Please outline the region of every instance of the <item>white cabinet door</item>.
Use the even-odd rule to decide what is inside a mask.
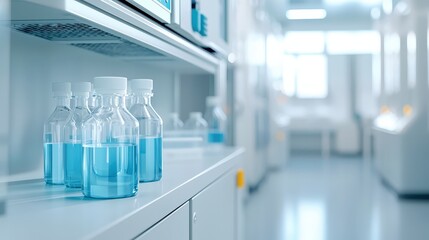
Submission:
[[[179,208],[166,217],[154,226],[136,238],[136,240],[170,240],[174,239],[175,240],[189,240],[189,203],[187,202]]]
[[[233,240],[235,235],[234,229],[236,229],[235,223],[236,211],[235,205],[236,203],[236,188],[235,171],[232,171],[210,185],[194,197],[191,200],[191,240]]]

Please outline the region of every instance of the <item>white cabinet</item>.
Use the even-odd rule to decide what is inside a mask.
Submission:
[[[225,175],[210,185],[191,199],[191,240],[230,240],[235,239],[236,219],[236,210],[235,201],[237,192],[235,184],[235,171]]]
[[[161,181],[153,183],[140,183],[138,194],[134,197],[102,201],[83,198],[79,190],[64,190],[64,186],[46,186],[42,180],[24,181],[15,182],[8,185],[6,214],[0,215],[0,239],[62,239],[66,240],[83,239],[108,239],[179,240],[185,239],[196,240],[226,240],[239,239],[240,223],[242,212],[241,190],[236,187],[236,171],[240,164],[244,150],[240,148],[221,148],[215,153],[211,150],[206,150],[199,156],[165,155],[164,175]]]
[[[173,239],[178,240],[189,240],[189,203],[187,202],[176,210],[170,214],[154,226],[135,239],[138,240],[169,240]]]
[[[154,226],[135,239],[140,240],[183,240],[187,239],[194,240],[232,240],[236,239],[236,235],[238,219],[237,210],[237,193],[235,171],[231,171],[211,184],[196,195],[188,202],[170,214]]]

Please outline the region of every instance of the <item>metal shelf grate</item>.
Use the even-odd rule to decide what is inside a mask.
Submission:
[[[102,54],[114,57],[159,57],[163,55],[156,52],[147,48],[142,47],[139,45],[127,41],[119,43],[83,43],[71,44],[71,45],[92,51]]]
[[[63,22],[59,21],[55,22],[38,22],[18,21],[12,23],[12,27],[17,30],[22,32],[42,38],[52,41],[78,41],[89,40],[115,40],[120,38],[94,27],[87,24],[75,22]]]
[[[74,21],[75,20],[51,20],[47,21],[12,21],[12,28],[18,31],[45,39],[51,41],[61,42],[84,49],[88,50],[112,57],[139,57],[143,58],[148,57],[165,57],[162,54],[142,46],[138,45],[107,32],[87,24]]]

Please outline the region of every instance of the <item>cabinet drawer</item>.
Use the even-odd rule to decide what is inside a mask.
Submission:
[[[231,172],[213,183],[191,199],[191,230],[192,240],[233,240],[235,235],[234,229],[236,229],[235,222],[236,215],[235,209],[236,197],[235,174]]]
[[[189,203],[187,202],[179,208],[170,214],[154,226],[136,238],[136,240],[169,240],[173,239],[178,240],[189,240]]]

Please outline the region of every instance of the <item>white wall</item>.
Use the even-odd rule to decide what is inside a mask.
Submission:
[[[214,80],[213,75],[190,75],[186,74],[180,76],[180,100],[181,104],[179,113],[181,120],[185,122],[189,117],[189,112],[200,112],[204,115],[206,108],[206,96],[214,94]]]

